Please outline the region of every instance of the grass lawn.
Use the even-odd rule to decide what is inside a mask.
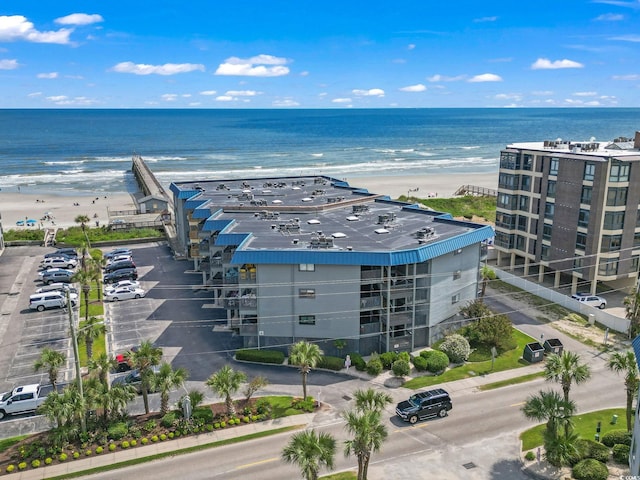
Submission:
[[[416,201],[424,205],[437,211],[450,213],[455,217],[468,216],[469,219],[473,215],[479,216],[491,222],[495,221],[496,209],[496,198],[488,196],[468,196],[449,198],[438,198],[418,199],[415,197],[406,198],[403,194],[399,199],[405,201]]]
[[[18,443],[22,440],[28,437],[30,435],[21,435],[23,436],[18,436],[0,440],[0,452],[2,452],[6,450],[12,446]]]
[[[582,438],[595,440],[596,428],[599,420],[601,423],[600,439],[606,433],[612,430],[626,429],[626,408],[614,408],[577,415],[573,417],[574,428],[574,432]],[[544,444],[543,435],[546,424],[541,424],[523,432],[520,436],[522,443],[522,451],[528,451]],[[616,425],[611,424],[611,419],[614,414],[619,416]]]
[[[522,353],[526,344],[536,341],[535,339],[515,329],[513,329],[515,339],[517,343],[517,347],[496,357],[493,369],[491,360],[480,362],[468,362],[463,365],[446,370],[443,374],[434,376],[422,376],[414,378],[403,385],[404,387],[412,389],[417,389],[438,384],[487,374],[527,366],[531,364],[522,359]]]
[[[347,471],[320,477],[320,480],[356,480],[357,478],[357,472]]]
[[[280,418],[288,416],[302,414],[306,413],[304,410],[298,409],[292,407],[292,402],[294,397],[288,396],[266,396],[258,398],[268,400],[272,407],[272,418]]]
[[[512,385],[523,383],[544,377],[544,372],[541,371],[527,375],[501,381],[491,383],[479,386],[478,389],[481,391],[485,391]]]

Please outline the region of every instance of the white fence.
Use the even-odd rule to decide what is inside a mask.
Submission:
[[[552,290],[536,283],[529,281],[507,272],[494,268],[497,277],[504,282],[537,296],[568,309],[579,313],[590,318],[595,318],[595,321],[612,330],[623,333],[627,333],[629,329],[629,320],[608,313],[604,311],[581,303],[565,295]]]

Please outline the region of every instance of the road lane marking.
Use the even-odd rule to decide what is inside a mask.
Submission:
[[[235,468],[236,470],[248,468],[259,465],[276,461],[277,461],[281,459],[279,457],[275,457],[273,458],[267,459],[260,461],[238,466]]]
[[[510,407],[515,407],[520,406],[526,404],[526,402],[521,402],[517,403],[510,405]]]

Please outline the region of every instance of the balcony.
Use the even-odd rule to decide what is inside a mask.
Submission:
[[[360,324],[360,333],[361,335],[372,334],[380,333],[381,331],[381,326],[379,322],[374,323]]]
[[[361,310],[377,309],[381,307],[382,303],[382,296],[373,296],[371,297],[362,297],[360,300],[360,306]]]
[[[404,311],[402,312],[398,312],[390,313],[389,320],[391,326],[411,324],[413,319],[412,316],[412,311]]]
[[[257,271],[255,267],[250,267],[252,268],[241,268],[239,271],[239,279],[244,283],[255,283],[257,274]]]
[[[240,304],[241,308],[246,309],[256,309],[257,307],[257,299],[254,294],[253,296],[244,296],[240,298]]]
[[[225,298],[223,304],[225,309],[234,309],[238,308],[239,303],[239,299],[236,297],[228,297],[230,298]]]
[[[228,272],[224,274],[223,279],[223,284],[228,285],[237,285],[239,277],[237,273],[234,273]]]
[[[255,324],[241,324],[240,327],[240,335],[250,336],[254,336],[258,334],[258,325],[254,323]]]
[[[382,269],[378,269],[374,270],[361,270],[361,279],[364,280],[378,280],[382,277],[381,270]]]

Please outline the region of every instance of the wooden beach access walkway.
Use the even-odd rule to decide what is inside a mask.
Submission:
[[[472,195],[475,196],[490,196],[497,197],[497,190],[489,188],[479,186],[469,185],[463,185],[453,194],[456,196]]]

